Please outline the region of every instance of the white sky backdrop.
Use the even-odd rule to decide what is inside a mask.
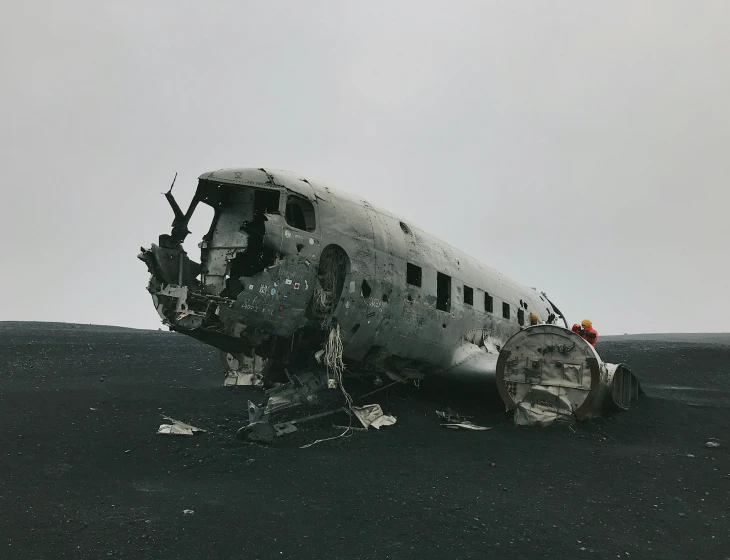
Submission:
[[[5,242],[0,320],[47,320],[157,328],[161,324],[145,289],[148,273],[136,254],[168,230],[172,214],[162,195],[177,170],[176,198],[186,207],[200,173],[225,167],[269,167],[287,169],[355,193],[406,218],[523,283],[543,289],[573,322],[589,316],[600,333],[730,331],[730,194],[730,2],[611,1],[314,2],[7,2],[3,8],[4,31],[0,38],[2,197],[0,201],[0,233]],[[204,231],[194,230],[193,246]]]

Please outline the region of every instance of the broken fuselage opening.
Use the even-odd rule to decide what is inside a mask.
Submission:
[[[268,216],[280,215],[281,192],[277,189],[266,189],[247,187],[236,187],[201,181],[196,196],[200,201],[214,208],[215,214],[210,229],[201,242],[201,282],[205,293],[235,300],[246,285],[245,279],[254,277],[276,263],[280,258],[273,243],[266,244]]]
[[[318,323],[310,325],[305,315],[314,291],[320,246],[315,207],[311,202],[273,183],[270,187],[229,184],[201,179],[188,211],[183,215],[169,192],[168,197],[175,212],[172,234],[160,236],[160,245],[143,251],[138,257],[147,264],[151,277],[148,288],[163,322],[172,328],[226,351],[260,355],[272,354],[272,349],[280,338],[290,338],[303,329],[320,327]],[[192,262],[181,245],[189,233],[188,224],[200,203],[211,207],[214,213],[209,229],[200,242],[200,263]]]

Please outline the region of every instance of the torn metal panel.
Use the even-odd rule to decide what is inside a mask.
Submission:
[[[161,424],[158,429],[157,434],[176,435],[180,435],[191,436],[195,433],[200,432],[205,432],[207,431],[163,415],[163,418],[171,422],[171,424]]]
[[[293,422],[284,422],[273,425],[276,433],[276,436],[280,436],[284,435],[298,431],[298,429]]]
[[[238,430],[236,436],[241,439],[246,439],[252,442],[263,443],[271,443],[276,436],[276,433],[274,427],[266,421],[260,421],[244,426]]]
[[[442,426],[451,429],[465,429],[475,431],[484,431],[491,430],[493,427],[489,427],[477,425],[469,421],[461,421],[463,422],[449,423],[443,423]]]
[[[298,430],[297,425],[313,420],[321,418],[341,412],[348,412],[348,408],[341,407],[329,411],[287,421],[275,424],[274,427],[277,436],[285,435],[294,432]]]
[[[224,381],[224,386],[263,386],[263,379],[266,369],[269,364],[269,360],[256,355],[248,356],[242,353],[221,352],[221,358],[226,374]]]
[[[237,437],[247,439],[255,442],[270,443],[275,437],[275,429],[269,424],[269,411],[264,407],[260,407],[248,400],[248,424],[238,430]]]
[[[385,415],[380,405],[378,404],[372,404],[359,407],[352,407],[352,412],[358,419],[365,429],[371,427],[378,429],[383,426],[392,425],[396,423],[396,418],[391,415]]]
[[[179,425],[171,424],[161,424],[158,429],[157,434],[178,435],[192,436],[194,432],[191,429],[183,427]]]
[[[639,381],[624,364],[604,364],[594,348],[579,336],[569,330],[553,325],[537,325],[522,330],[507,341],[499,357],[497,365],[497,387],[508,410],[515,410],[514,417],[516,425],[547,425],[557,422],[572,422],[597,416],[615,409],[627,409],[638,397]]]
[[[244,373],[230,370],[226,372],[226,376],[224,380],[224,386],[247,386],[262,385],[261,379],[257,379],[253,373]]]
[[[319,236],[316,230],[309,232],[304,232],[300,231],[288,224],[284,216],[274,215],[266,215],[265,227],[263,245],[267,248],[281,255],[298,255],[309,259],[316,260],[319,255]]]
[[[442,426],[452,429],[464,429],[476,431],[484,431],[492,429],[491,427],[487,427],[474,424],[469,420],[472,416],[462,416],[449,408],[447,411],[436,411],[436,415],[443,420]]]
[[[142,248],[138,258],[147,264],[149,270],[165,284],[183,285],[187,286],[194,285],[194,280],[200,272],[201,265],[191,260],[181,248],[176,245],[170,246],[169,241],[167,246],[152,244],[149,250]],[[163,240],[171,236],[159,236]]]
[[[293,382],[288,383],[267,391],[266,393],[268,397],[266,408],[267,413],[273,413],[284,410],[304,404],[312,405],[317,403],[319,399],[317,394],[327,387],[327,380],[326,375],[310,371],[297,375],[293,375]]]
[[[269,412],[266,408],[257,406],[253,402],[249,400],[248,403],[249,425],[258,422],[268,422],[269,416]]]
[[[521,401],[517,403],[514,413],[514,425],[549,425],[556,422],[574,423],[576,419],[574,415],[575,403],[570,400],[564,388],[538,385],[532,385]],[[579,399],[582,394],[577,394]]]
[[[487,353],[498,355],[505,342],[512,336],[513,332],[502,332],[496,328],[481,328],[468,331],[464,338],[465,341],[480,347],[484,348]]]
[[[528,402],[519,402],[514,411],[514,422],[516,426],[529,426],[533,425],[548,426],[557,423],[574,423],[575,419],[571,416],[541,404],[535,404]]]
[[[474,416],[463,416],[449,408],[445,411],[436,411],[436,415],[443,420],[450,422],[459,422],[471,419]]]

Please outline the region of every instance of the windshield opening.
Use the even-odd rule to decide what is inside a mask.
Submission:
[[[198,204],[193,213],[187,227],[190,232],[185,239],[183,243],[183,248],[187,254],[188,258],[197,262],[201,262],[201,251],[200,244],[203,236],[209,232],[215,215],[214,209],[206,203]]]

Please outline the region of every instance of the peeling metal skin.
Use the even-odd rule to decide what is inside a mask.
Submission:
[[[359,198],[289,172],[266,169],[227,169],[201,174],[197,190],[186,213],[182,212],[169,191],[166,195],[175,213],[171,234],[160,235],[159,242],[139,255],[151,273],[148,289],[161,319],[170,328],[214,346],[228,354],[227,363],[248,363],[240,384],[282,377],[286,367],[311,364],[313,354],[322,348],[332,324],[340,325],[346,371],[386,374],[394,378],[417,379],[429,374],[494,377],[498,354],[508,339],[521,330],[530,313],[536,313],[542,322],[560,315],[544,294],[516,282],[417,227]],[[191,260],[182,247],[188,223],[198,204],[208,204],[216,213],[201,243],[200,263]]]

